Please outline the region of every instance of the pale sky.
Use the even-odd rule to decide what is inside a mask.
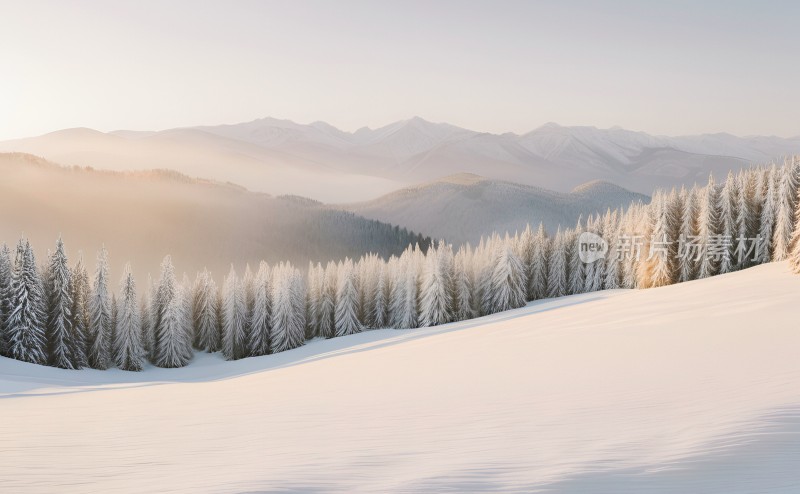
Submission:
[[[307,123],[321,119],[348,131],[416,116],[493,133],[529,131],[551,120],[564,125],[616,126],[668,135],[724,131],[739,135],[772,134],[786,137],[800,135],[800,34],[800,2],[790,1],[458,1],[112,1],[0,1],[0,139],[28,136],[71,127],[89,127],[104,131],[120,129],[155,130],[180,126],[233,123],[269,116]]]

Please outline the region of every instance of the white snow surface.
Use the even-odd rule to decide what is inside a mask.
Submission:
[[[227,363],[217,355],[198,355],[188,368],[148,369],[141,373],[57,370],[0,358],[0,484],[3,492],[473,492],[797,492],[800,487],[800,331],[797,326],[800,276],[791,276],[786,263],[776,263],[704,280],[644,291],[608,291],[534,302],[524,308],[470,321],[416,330],[382,330],[311,343],[293,351]]]

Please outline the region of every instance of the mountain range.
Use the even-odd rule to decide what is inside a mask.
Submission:
[[[415,117],[375,129],[364,128],[348,133],[323,122],[300,124],[270,117],[239,124],[180,128],[161,131],[118,131],[106,133],[88,129],[68,129],[36,137],[0,142],[0,151],[32,153],[63,164],[118,170],[166,168],[188,175],[239,184],[252,190],[274,194],[296,194],[327,202],[353,203],[368,200],[402,188],[460,173],[476,174],[486,178],[539,187],[565,193],[588,181],[603,180],[639,193],[650,194],[653,189],[705,182],[710,171],[719,176],[752,163],[765,163],[800,151],[800,137],[786,138],[771,136],[739,137],[724,133],[674,137],[658,136],[616,128],[566,127],[550,123],[524,134],[492,134],[469,130],[445,123],[434,123]]]

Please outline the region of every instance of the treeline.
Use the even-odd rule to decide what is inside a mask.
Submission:
[[[159,367],[180,367],[189,364],[194,351],[220,352],[230,360],[279,352],[301,346],[307,339],[343,336],[372,328],[408,328],[432,326],[521,307],[526,301],[613,288],[649,288],[711,276],[774,260],[790,259],[793,269],[800,272],[800,197],[800,160],[794,158],[780,166],[757,167],[730,174],[720,186],[710,177],[707,186],[656,192],[649,204],[635,203],[628,208],[590,217],[571,228],[548,235],[540,225],[536,233],[529,227],[520,234],[483,238],[475,248],[468,244],[456,249],[442,241],[424,250],[417,244],[386,260],[375,254],[336,263],[310,265],[303,273],[288,262],[271,266],[264,262],[240,275],[232,268],[220,287],[207,270],[178,281],[170,256],[164,258],[159,279],[140,291],[127,265],[115,293],[111,290],[107,251],[101,249],[91,278],[81,258],[71,267],[61,239],[43,265],[37,265],[31,244],[21,238],[13,255],[7,245],[0,248],[0,353],[15,359],[69,369],[83,368],[141,370],[148,361]],[[582,262],[579,237],[588,231],[609,243],[609,254],[591,263]]]

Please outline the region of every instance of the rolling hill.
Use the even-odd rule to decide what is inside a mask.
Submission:
[[[41,260],[47,249],[52,249],[58,236],[62,235],[71,259],[83,250],[88,265],[94,266],[95,253],[104,243],[110,254],[114,277],[120,275],[123,262],[130,261],[141,284],[147,272],[156,276],[160,261],[166,253],[173,255],[177,270],[191,275],[206,265],[220,282],[232,262],[241,270],[247,262],[290,260],[303,266],[310,260],[325,261],[372,252],[387,255],[400,252],[419,237],[396,227],[330,208],[311,200],[295,197],[275,197],[247,191],[238,186],[194,179],[172,171],[153,171],[124,173],[62,167],[30,155],[0,153],[0,241],[12,244],[23,234],[31,240]]]
[[[582,185],[567,193],[557,192],[535,187],[489,179],[471,174],[457,174],[435,181],[393,192],[374,200],[335,206],[369,218],[404,226],[437,238],[444,238],[456,244],[471,242],[474,246],[483,234],[522,231],[528,223],[535,228],[541,221],[549,232],[554,233],[559,225],[573,227],[579,217],[621,207],[626,207],[633,201],[647,202],[649,198],[606,182],[596,181]]]

